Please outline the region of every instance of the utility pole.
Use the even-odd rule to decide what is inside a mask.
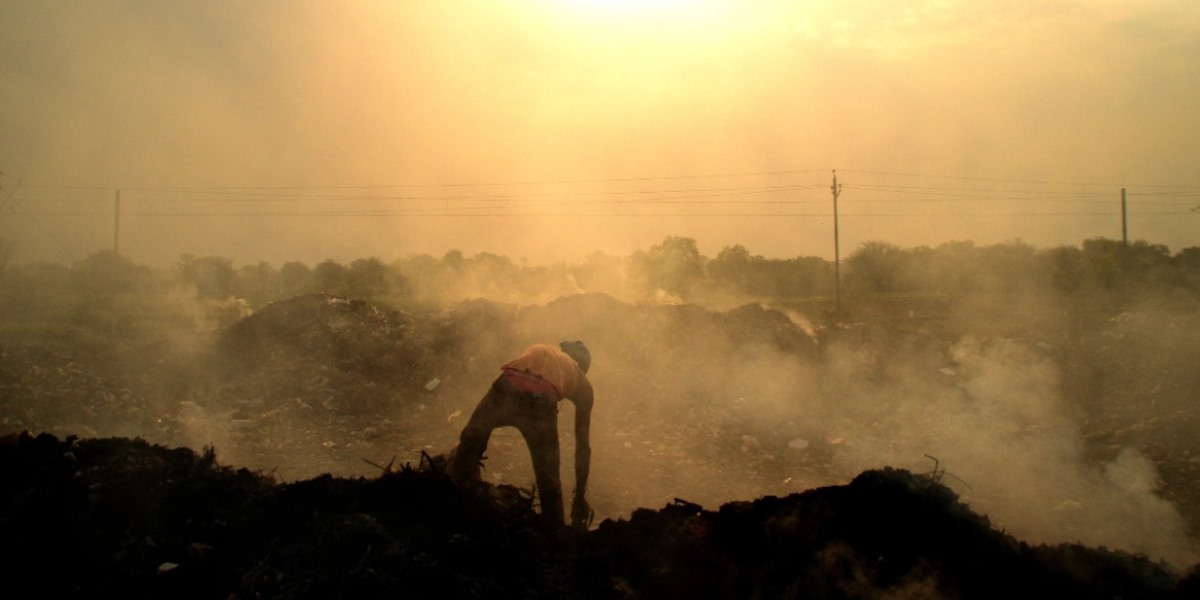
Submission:
[[[114,234],[113,249],[115,254],[119,254],[119,239],[121,190],[117,189],[115,193],[114,220]]]
[[[120,188],[115,190],[114,213],[114,230],[113,247],[114,255],[119,256],[120,207],[121,193]],[[117,313],[114,305],[110,306],[111,328],[111,336],[116,337],[118,331],[117,322]]]
[[[1127,225],[1127,199],[1126,188],[1121,188],[1121,203],[1122,225],[1122,240],[1124,246],[1128,246]]]
[[[838,199],[840,194],[841,188],[837,181],[836,170],[833,170],[833,181],[831,187],[833,202],[834,241],[835,247],[835,307],[836,314],[841,315],[840,290],[840,252]]]
[[[1122,246],[1120,256],[1120,271],[1122,286],[1122,301],[1128,301],[1129,295],[1130,257],[1127,230],[1127,197],[1126,188],[1122,187],[1121,192],[1122,234]]]

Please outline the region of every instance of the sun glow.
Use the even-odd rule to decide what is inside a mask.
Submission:
[[[622,12],[650,12],[683,8],[701,3],[696,0],[570,0],[570,2],[588,10]]]
[[[713,13],[734,8],[737,4],[728,0],[552,0],[559,10],[572,14],[577,18],[605,22],[622,22],[630,24],[640,21],[678,21],[687,22],[710,17]]]
[[[600,31],[607,39],[607,44],[626,44],[644,41],[656,46],[684,42],[680,50],[685,52],[694,50],[694,42],[707,43],[728,32],[730,20],[735,19],[745,8],[729,0],[549,0],[543,3],[539,20],[553,27],[562,35],[587,37],[590,33]]]

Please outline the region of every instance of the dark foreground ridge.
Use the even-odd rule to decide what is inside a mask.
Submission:
[[[864,472],[847,485],[724,505],[714,512],[680,500],[660,510],[639,509],[627,520],[605,521],[586,534],[540,531],[530,495],[510,486],[459,487],[436,469],[406,466],[374,478],[343,479],[327,476],[281,485],[263,474],[218,465],[211,449],[201,454],[124,438],[82,439],[20,434],[0,443],[0,536],[8,585],[40,597],[201,598],[373,598],[377,597],[520,598],[1167,598],[1200,598],[1200,573],[1178,574],[1141,556],[1074,545],[1030,546],[996,530],[932,477],[889,468]]]

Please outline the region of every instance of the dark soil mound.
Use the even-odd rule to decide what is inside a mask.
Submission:
[[[1139,556],[1073,546],[1028,546],[992,528],[987,519],[970,511],[949,489],[927,477],[889,468],[864,472],[848,485],[822,488],[799,494],[726,504],[714,512],[680,501],[659,511],[637,510],[628,522],[605,522],[592,534],[579,570],[582,578],[598,586],[607,578],[618,582],[618,587],[649,597],[828,598],[1168,598],[1180,591],[1176,579],[1162,566]]]
[[[446,322],[379,308],[365,301],[324,294],[309,294],[270,304],[258,312],[231,325],[220,336],[216,345],[217,376],[223,389],[218,396],[230,403],[251,404],[263,409],[300,405],[317,411],[358,412],[375,409],[418,393],[433,372],[459,350],[455,331]]]
[[[225,331],[220,340],[220,349],[236,360],[251,363],[274,358],[279,353],[298,355],[327,362],[345,369],[369,370],[380,365],[414,329],[414,319],[409,315],[395,311],[385,311],[363,300],[342,298],[328,294],[310,294],[272,303],[255,313],[236,322]]]
[[[721,315],[727,335],[737,343],[745,343],[765,345],[787,353],[807,358],[815,357],[817,350],[817,342],[781,312],[755,304],[748,304],[725,312]]]
[[[354,598],[391,597],[426,589],[448,597],[560,597],[542,559],[547,540],[536,531],[530,500],[512,487],[464,491],[439,473],[406,469],[374,479],[340,479],[327,476],[280,486],[252,472],[218,466],[209,452],[200,457],[188,449],[169,449],[129,439],[64,440],[45,435],[9,438],[0,450],[0,468],[6,475],[0,488],[5,509],[0,525],[10,585],[48,597],[279,598]]]
[[[228,327],[217,338],[214,364],[218,392],[212,395],[229,408],[239,406],[254,414],[280,408],[358,414],[426,395],[427,386],[443,384],[457,376],[484,381],[527,343],[584,339],[597,355],[609,359],[608,368],[623,368],[623,360],[661,352],[664,341],[679,352],[680,369],[699,367],[686,364],[688,350],[741,347],[768,348],[807,359],[816,355],[816,343],[782,313],[751,304],[721,314],[693,305],[659,307],[625,304],[603,294],[586,294],[560,298],[544,306],[523,307],[483,300],[464,301],[439,314],[411,314],[378,307],[364,301],[325,294],[310,294],[273,303]]]
[[[711,344],[738,346],[749,344],[770,347],[805,359],[816,355],[816,342],[784,314],[757,304],[749,304],[723,312],[714,312],[697,305],[659,306],[626,304],[606,295],[593,293],[562,297],[542,306],[533,306],[522,309],[519,316],[524,332],[532,337],[552,341],[564,339],[581,339],[601,347],[620,348],[637,347],[639,339],[660,341],[680,349]]]
[[[680,501],[659,511],[637,510],[629,520],[606,521],[589,534],[548,533],[538,528],[532,500],[514,488],[483,485],[464,490],[436,470],[405,468],[373,479],[320,477],[281,486],[255,473],[218,466],[210,450],[202,455],[128,439],[69,439],[22,434],[0,443],[3,556],[10,587],[52,597],[286,598],[363,598],[404,596],[562,598],[668,597],[945,598],[1184,598],[1198,590],[1196,574],[1181,582],[1161,566],[1136,556],[1074,546],[1030,547],[1002,534],[959,502],[953,493],[930,478],[892,469],[865,472],[849,485],[726,505],[714,512]]]

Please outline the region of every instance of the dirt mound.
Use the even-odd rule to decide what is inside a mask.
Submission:
[[[131,596],[189,598],[334,598],[393,597],[417,590],[435,590],[449,597],[503,597],[518,589],[524,597],[560,597],[536,552],[548,542],[535,528],[530,500],[513,488],[488,488],[475,492],[464,491],[440,474],[406,469],[375,479],[340,479],[327,476],[280,486],[257,474],[216,465],[211,452],[200,456],[187,449],[170,449],[130,439],[64,440],[45,435],[9,437],[0,449],[0,465],[7,475],[0,484],[4,510],[0,531],[6,541],[1,559],[10,570],[12,586],[50,597]]]
[[[280,352],[309,355],[334,362],[346,368],[366,367],[360,359],[386,355],[414,329],[413,316],[395,311],[385,311],[363,300],[345,298],[327,294],[309,294],[271,303],[259,311],[234,323],[225,331],[220,340],[221,349],[241,360],[253,361]]]
[[[611,369],[638,368],[638,357],[661,353],[664,345],[677,349],[676,359],[685,370],[688,351],[709,353],[715,346],[762,348],[804,358],[815,356],[817,344],[782,313],[751,304],[722,314],[691,305],[658,307],[626,304],[600,293],[563,297],[544,306],[521,307],[484,300],[465,301],[436,314],[413,314],[383,309],[364,301],[323,294],[311,294],[273,303],[227,328],[218,337],[215,349],[219,392],[214,395],[227,407],[242,406],[259,413],[283,407],[350,413],[376,410],[427,395],[429,389],[461,374],[477,387],[526,343],[582,338]],[[656,365],[659,361],[640,360],[640,365]]]
[[[755,304],[749,304],[723,312],[712,311],[696,305],[672,305],[660,306],[628,304],[603,294],[592,293],[562,297],[543,306],[527,307],[520,312],[522,330],[531,336],[553,340],[566,339],[582,339],[598,346],[616,348],[638,346],[641,340],[651,340],[683,350],[691,347],[718,344],[732,347],[746,345],[768,347],[806,359],[816,356],[817,343],[781,312]]]
[[[482,485],[465,490],[435,470],[406,468],[372,479],[323,477],[282,485],[255,473],[217,465],[211,450],[201,455],[127,439],[69,439],[23,434],[0,442],[0,533],[7,541],[0,557],[9,568],[11,586],[53,597],[139,596],[193,598],[353,598],[435,594],[448,597],[597,598],[637,597],[982,598],[1041,597],[1100,598],[1184,598],[1200,589],[1200,575],[1182,579],[1141,557],[1077,546],[1029,547],[995,530],[931,478],[891,469],[864,472],[849,485],[726,505],[715,512],[681,501],[658,511],[640,509],[628,520],[606,521],[590,533],[573,535],[539,530],[531,499],[513,487]]]
[[[619,587],[646,597],[965,598],[1062,597],[1079,598],[1172,598],[1181,585],[1164,567],[1139,556],[1069,545],[1032,547],[994,529],[985,518],[974,513],[951,491],[929,477],[889,468],[864,472],[847,485],[821,488],[798,494],[727,504],[712,512],[680,500],[660,511],[637,510],[629,521],[605,522],[592,535],[580,566],[580,575],[599,586],[605,578],[617,578]]]
[[[222,332],[215,345],[217,378],[222,388],[217,396],[231,404],[248,404],[265,411],[285,406],[297,406],[318,411],[357,412],[376,409],[415,394],[429,381],[430,373],[459,350],[453,329],[444,322],[380,308],[365,301],[326,294],[310,294],[272,303],[251,316],[241,319]]]
[[[783,313],[757,304],[748,304],[725,312],[722,316],[727,333],[736,343],[763,344],[787,353],[810,358],[816,356],[817,344],[815,340]]]

